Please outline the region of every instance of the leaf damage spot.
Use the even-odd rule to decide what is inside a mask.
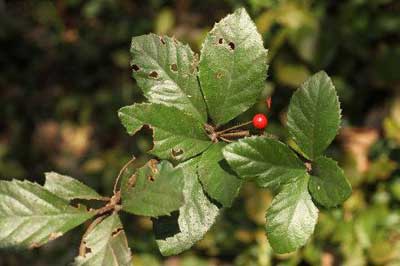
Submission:
[[[89,255],[92,251],[90,247],[87,247],[85,244],[85,249],[84,258],[88,253]]]
[[[219,44],[223,44],[223,38],[220,38],[218,41]]]
[[[116,237],[119,233],[123,231],[123,228],[121,227],[116,228],[115,230],[113,230],[111,235],[112,237]]]
[[[132,69],[136,72],[140,70],[140,67],[138,65],[134,64],[132,65]]]
[[[148,161],[148,165],[151,170],[153,174],[157,174],[158,173],[158,169],[157,167],[158,161],[154,159],[152,159]]]
[[[164,46],[166,43],[163,38],[163,37],[160,36],[159,39],[160,37],[160,41]]]
[[[229,42],[228,44],[232,50],[235,50],[235,44],[233,42]]]
[[[223,77],[223,73],[219,71],[219,72],[216,73],[216,77],[217,79],[221,79]]]
[[[52,233],[51,233],[49,237],[49,241],[55,240],[56,239],[62,236],[64,234],[61,232],[54,232]]]
[[[312,166],[311,163],[307,162],[304,163],[306,168],[309,173],[312,172],[313,168],[312,170]]]
[[[149,75],[149,77],[156,79],[158,78],[158,73],[156,71],[152,71]]]
[[[33,249],[37,248],[41,246],[42,245],[36,242],[33,242],[29,247],[29,249]]]
[[[171,64],[170,67],[173,72],[177,72],[178,70],[177,64]]]
[[[128,187],[130,188],[135,186],[137,178],[136,174],[132,174],[130,178],[128,180]]]
[[[171,150],[171,154],[173,158],[177,158],[179,156],[183,154],[183,150],[179,148],[174,148],[172,149]]]

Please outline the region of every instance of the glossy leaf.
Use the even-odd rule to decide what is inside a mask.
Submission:
[[[339,129],[341,113],[339,101],[334,87],[331,80],[326,73],[321,71],[311,77],[294,93],[289,106],[287,125],[290,133],[297,145],[309,159],[314,159],[323,153],[335,137]]]
[[[245,9],[241,8],[234,13],[226,17],[216,24],[207,36],[202,48],[199,67],[199,77],[205,101],[208,107],[209,114],[215,124],[220,125],[229,121],[245,111],[255,103],[265,85],[267,69],[267,51],[263,46],[263,41],[254,24]]]
[[[122,206],[125,211],[138,215],[156,217],[164,215],[168,215],[172,212],[179,209],[184,203],[183,189],[184,185],[183,171],[179,168],[173,168],[172,164],[166,161],[162,161],[157,165],[152,159],[151,161],[124,180],[122,188]]]
[[[309,185],[309,189],[311,194],[316,201],[320,204],[326,207],[333,207],[338,205],[344,202],[351,194],[352,189],[350,184],[346,178],[342,169],[338,166],[337,162],[329,158],[325,157],[318,157],[314,162],[312,166],[312,174]]]
[[[120,220],[117,214],[112,214],[103,220],[92,229],[83,239],[85,253],[75,258],[74,266],[132,266],[132,261],[131,252],[128,246],[127,240]]]
[[[301,161],[288,147],[288,146],[276,140],[265,137],[251,137],[242,139],[237,142],[227,145],[223,150],[224,156],[228,163],[237,174],[244,179],[249,181],[254,180],[261,186],[266,187],[276,188],[283,184],[293,180],[305,174],[305,167]]]
[[[58,197],[37,184],[26,181],[12,180],[14,181],[0,181],[0,247],[27,247],[32,248],[40,246],[48,242],[61,236],[66,232],[81,224],[93,216],[95,214],[87,211],[85,208],[77,208],[70,206],[68,201]]]
[[[230,207],[238,194],[243,181],[236,176],[229,167],[222,153],[222,149],[225,145],[222,143],[218,143],[213,145],[203,153],[198,165],[198,172],[199,178],[206,193],[225,207]]]
[[[179,165],[183,171],[185,178],[184,192],[185,203],[178,212],[174,212],[171,216],[164,216],[154,220],[153,222],[158,246],[161,252],[165,256],[174,255],[182,252],[188,249],[198,241],[201,240],[214,223],[219,213],[219,208],[214,204],[210,200],[205,194],[197,177],[196,171],[196,167],[199,161],[199,156]]]
[[[63,175],[53,172],[49,172],[45,174],[46,178],[46,182],[45,183],[44,188],[62,198],[67,200],[78,199],[84,199],[88,200],[95,199],[102,199],[103,197],[99,195],[96,191],[77,180],[68,176]]]
[[[309,177],[306,173],[305,175],[291,183],[284,185],[282,190],[274,199],[270,207],[267,211],[266,219],[267,219],[266,225],[267,237],[274,251],[278,253],[286,253],[294,251],[305,244],[313,232],[318,218],[318,210],[314,204],[308,191],[308,186]]]
[[[184,113],[176,108],[158,104],[136,104],[124,107],[119,110],[119,116],[123,124],[126,128],[129,134],[133,134],[141,128],[145,124],[149,125],[154,131],[154,148],[149,152],[163,159],[184,160],[192,157],[204,151],[211,143],[201,123],[191,116]]]
[[[133,37],[131,46],[133,74],[138,84],[142,89],[146,98],[153,103],[159,103],[175,107],[190,114],[198,120],[202,122],[206,122],[207,118],[206,108],[197,78],[197,67],[198,61],[197,57],[192,51],[188,45],[184,45],[175,39],[164,36],[162,37],[152,34]]]

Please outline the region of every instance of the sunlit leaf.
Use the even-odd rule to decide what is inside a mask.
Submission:
[[[212,198],[216,200],[225,207],[230,207],[233,201],[237,196],[243,181],[236,176],[229,167],[223,156],[222,150],[225,144],[219,143],[212,146],[202,154],[201,158],[198,165],[198,172],[199,178],[206,193]]]
[[[179,166],[183,171],[185,179],[184,192],[185,203],[178,211],[169,216],[165,216],[154,220],[154,230],[156,235],[157,243],[162,254],[166,256],[177,254],[182,252],[188,249],[198,241],[201,240],[214,223],[219,213],[219,208],[210,201],[203,191],[202,187],[197,177],[196,168],[199,158],[198,157],[184,163]]]
[[[340,127],[340,106],[336,92],[331,80],[326,73],[321,71],[309,78],[294,94],[289,105],[288,118],[288,126],[289,132],[298,146],[309,159],[314,159],[323,153],[335,137]]]
[[[46,180],[44,187],[49,191],[55,194],[59,197],[69,200],[76,199],[85,199],[89,200],[94,199],[102,199],[103,197],[99,195],[96,191],[77,180],[71,177],[63,175],[53,172],[49,172],[45,174]]]
[[[83,238],[83,242],[85,250],[85,253],[75,258],[75,266],[117,266],[131,266],[132,264],[131,252],[128,246],[127,240],[120,220],[117,214],[112,214],[103,220],[98,224]]]
[[[175,39],[166,36],[160,37],[153,34],[138,36],[133,38],[131,46],[133,75],[143,91],[146,98],[153,103],[159,103],[175,107],[180,110],[191,115],[201,122],[206,122],[207,117],[206,108],[197,78],[197,66],[198,60],[188,45],[184,45]]]
[[[127,175],[125,180],[123,180],[122,191],[122,206],[125,211],[138,215],[156,217],[164,215],[168,215],[172,212],[179,209],[184,203],[184,197],[183,192],[184,182],[183,171],[179,168],[174,168],[168,161],[161,161],[158,165],[152,160],[130,176]]]
[[[210,31],[202,47],[199,68],[199,77],[204,97],[208,107],[209,115],[216,125],[220,125],[229,121],[245,111],[255,103],[265,85],[266,74],[267,70],[267,50],[264,48],[262,39],[255,26],[245,9],[241,8],[226,17],[219,22],[215,24],[214,28]]]
[[[284,186],[282,190],[274,199],[270,207],[267,211],[266,220],[267,218],[266,227],[268,240],[275,252],[280,253],[286,253],[291,252],[304,245],[312,234],[318,218],[318,210],[314,204],[308,191],[308,185],[309,177],[307,174],[295,181]]]
[[[12,181],[0,181],[0,247],[27,247],[32,248],[40,246],[48,242],[61,236],[68,231],[81,224],[93,216],[94,212],[89,212],[84,208],[77,208],[70,206],[67,200],[60,198],[39,185],[28,181],[22,181],[14,180]]]
[[[154,147],[150,152],[163,159],[184,160],[193,157],[206,149],[211,143],[201,123],[191,116],[186,114],[178,109],[172,107],[159,104],[136,104],[124,107],[119,110],[119,116],[122,122],[129,134],[133,134],[141,128],[145,124],[150,126],[154,131],[153,137],[154,139]]]

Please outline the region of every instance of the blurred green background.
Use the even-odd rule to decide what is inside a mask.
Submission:
[[[42,183],[44,178],[43,173],[52,170],[76,177],[105,194],[111,194],[113,181],[119,170],[132,155],[138,156],[140,162],[147,160],[146,151],[152,147],[150,130],[143,130],[134,137],[128,137],[120,124],[116,113],[119,107],[143,100],[140,90],[131,76],[129,49],[131,36],[153,32],[175,36],[198,51],[206,33],[214,23],[236,8],[245,6],[255,21],[269,51],[270,68],[263,96],[273,95],[273,107],[270,115],[271,123],[267,131],[287,141],[287,134],[282,126],[290,97],[295,89],[311,74],[324,68],[332,77],[341,99],[343,111],[343,128],[329,151],[329,155],[339,160],[355,190],[342,208],[321,211],[318,226],[307,246],[294,253],[278,256],[270,249],[264,231],[264,213],[271,200],[271,194],[250,184],[245,185],[233,208],[226,210],[206,237],[193,248],[177,257],[163,258],[158,251],[151,230],[151,221],[147,218],[122,216],[136,266],[198,266],[215,265],[256,266],[281,265],[375,265],[400,266],[400,0],[178,0],[174,1],[158,0],[98,0],[10,1],[0,0],[0,177],[5,178],[26,178]],[[0,250],[0,265],[67,265],[76,255],[83,227],[78,229],[37,250],[26,251]],[[265,103],[261,98],[259,103],[236,121],[247,121],[256,112],[265,112]]]

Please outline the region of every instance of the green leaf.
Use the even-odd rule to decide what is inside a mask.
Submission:
[[[224,157],[235,172],[241,177],[248,181],[255,180],[260,186],[273,188],[274,189],[296,178],[305,174],[306,170],[302,162],[288,147],[288,146],[276,140],[268,138],[263,136],[264,137],[251,137],[242,139],[237,142],[227,145],[223,150]]]
[[[294,251],[305,244],[313,232],[318,216],[318,210],[312,201],[312,200],[307,187],[310,175],[306,174],[303,177],[298,179],[293,182],[283,186],[282,190],[274,199],[270,207],[267,211],[266,217],[267,221],[266,228],[268,240],[275,252],[280,253],[286,253]]]
[[[20,181],[15,180],[11,181],[0,181],[0,248],[9,247],[27,247],[32,248],[40,246],[47,242],[59,237],[68,231],[84,222],[93,216],[94,212],[89,212],[84,208],[77,208],[70,206],[68,201],[58,197],[37,184],[26,181]]]
[[[149,34],[132,38],[131,48],[132,58],[133,74],[138,84],[142,89],[146,98],[153,103],[159,103],[175,107],[190,114],[198,120],[204,123],[207,119],[206,108],[197,78],[197,67],[198,61],[197,57],[192,51],[188,45],[184,45],[176,40],[168,37],[160,37],[153,34]]]
[[[342,169],[338,166],[337,162],[329,158],[325,157],[318,157],[314,162],[312,166],[312,174],[309,185],[309,189],[311,194],[316,201],[322,205],[326,207],[333,207],[338,205],[344,202],[351,194],[352,189],[350,184],[346,178]]]
[[[183,189],[184,185],[183,171],[179,168],[173,168],[172,164],[167,161],[161,161],[157,166],[154,160],[151,160],[143,167],[139,169],[133,175],[124,175],[128,178],[124,178],[122,188],[122,206],[125,211],[138,215],[156,217],[164,215],[168,215],[172,212],[179,209],[184,203]]]
[[[184,160],[193,157],[203,151],[212,144],[203,127],[203,124],[192,117],[175,108],[159,104],[146,104],[136,104],[124,107],[119,110],[119,116],[123,124],[126,128],[129,134],[133,134],[141,128],[145,124],[149,125],[153,130],[154,145],[153,150],[149,152],[163,159]]]
[[[225,207],[230,207],[238,194],[242,184],[242,180],[240,179],[232,172],[222,154],[222,149],[225,145],[222,143],[218,143],[213,145],[201,155],[201,159],[198,165],[198,175],[204,189],[209,196],[219,202]]]
[[[44,187],[46,189],[59,197],[63,198],[67,200],[78,199],[84,199],[88,200],[97,199],[103,199],[103,197],[99,195],[96,191],[77,180],[68,176],[63,175],[53,172],[45,173],[46,181]]]
[[[199,77],[204,97],[208,107],[209,114],[216,125],[220,125],[229,121],[245,111],[255,103],[265,85],[266,74],[267,70],[267,50],[264,49],[262,39],[255,26],[245,9],[241,8],[226,17],[216,24],[207,36],[202,48],[199,67]]]
[[[314,159],[322,154],[336,136],[340,126],[340,121],[341,113],[339,100],[331,80],[326,73],[321,71],[309,78],[294,94],[289,105],[288,118],[288,126],[289,132],[298,146],[309,159]]]
[[[81,254],[81,256],[76,257],[74,265],[79,266],[98,266],[102,265],[106,266],[132,266],[132,261],[131,252],[128,246],[127,240],[120,219],[117,214],[112,214],[93,227],[93,228],[83,239],[84,246],[86,250],[86,254]]]
[[[179,210],[179,212],[174,212],[172,216],[164,216],[154,220],[153,223],[158,246],[161,252],[165,256],[173,255],[180,253],[194,245],[197,241],[201,240],[214,223],[219,213],[219,208],[210,201],[208,197],[204,193],[197,176],[196,169],[200,158],[197,157],[179,165],[183,172],[185,177],[184,193],[185,203]]]

